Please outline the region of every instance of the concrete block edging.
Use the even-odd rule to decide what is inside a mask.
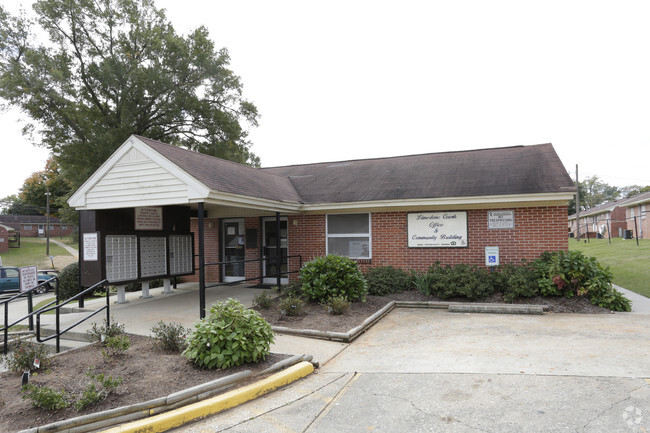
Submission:
[[[302,363],[311,363],[312,355],[295,355],[276,363],[254,376],[250,370],[246,370],[190,388],[173,393],[167,396],[128,406],[121,407],[68,419],[37,427],[20,431],[19,433],[54,433],[58,432],[73,433],[81,433],[100,430],[121,424],[166,413],[185,406],[200,402],[235,387],[240,382],[252,377],[259,377],[285,370]]]
[[[272,328],[275,333],[323,339],[347,343],[350,343],[364,333],[377,322],[395,308],[415,308],[438,309],[445,309],[450,312],[469,313],[517,314],[543,314],[544,307],[540,305],[518,304],[482,304],[458,302],[454,303],[435,301],[390,301],[384,307],[368,318],[360,325],[346,332],[334,332],[305,329],[298,329],[274,326]]]

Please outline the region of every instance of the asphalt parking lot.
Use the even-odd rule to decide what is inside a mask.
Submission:
[[[438,310],[396,309],[353,343],[341,348],[318,372],[281,390],[228,411],[174,430],[180,432],[497,432],[650,432],[650,314],[605,314],[601,315],[549,314],[535,316],[451,313]],[[312,346],[325,345],[335,343],[317,342]]]

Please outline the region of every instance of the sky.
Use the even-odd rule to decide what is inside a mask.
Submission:
[[[178,32],[184,34],[201,25],[206,26],[217,47],[227,47],[231,57],[230,67],[242,80],[245,98],[255,103],[261,115],[259,126],[250,130],[253,152],[259,156],[264,167],[283,165],[547,143],[551,143],[574,180],[577,163],[580,179],[596,175],[611,185],[650,185],[650,25],[650,2],[644,1],[410,1],[348,1],[157,0]],[[44,167],[48,151],[31,145],[20,133],[24,116],[15,110],[0,114],[0,158],[16,161],[0,167],[0,198],[17,193],[25,178]],[[0,0],[12,9],[20,0]]]

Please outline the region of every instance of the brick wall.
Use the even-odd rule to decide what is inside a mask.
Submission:
[[[650,226],[648,222],[649,219],[647,213],[646,213],[650,204],[646,204],[644,205],[638,205],[627,208],[627,221],[626,226],[627,230],[632,230],[635,238],[638,236],[641,239],[650,239]],[[636,216],[636,229],[635,226],[635,218]],[[632,215],[633,212],[634,218]]]
[[[0,253],[8,252],[9,248],[9,234],[7,230],[3,227],[0,227]]]
[[[469,247],[463,248],[409,248],[407,241],[407,212],[376,212],[371,214],[372,248],[372,259],[359,261],[362,270],[372,267],[390,265],[406,269],[425,270],[436,261],[446,264],[466,263],[485,266],[485,246],[499,246],[500,264],[519,262],[522,258],[532,260],[544,251],[567,250],[568,246],[566,223],[567,206],[551,206],[530,208],[505,208],[514,211],[515,229],[488,229],[487,210],[467,210]],[[303,263],[326,254],[326,215],[293,215],[288,217],[288,241],[289,255],[301,255]],[[220,261],[219,219],[205,219],[205,246],[206,262]],[[258,237],[256,241],[257,249],[246,248],[246,259],[261,258],[261,227],[259,218],[245,218],[245,229],[257,229]],[[254,278],[260,275],[259,263],[246,263],[246,278]],[[215,282],[220,280],[217,267],[207,267],[206,272],[206,281]],[[191,219],[191,229],[195,234],[195,245],[198,254],[198,219]],[[298,270],[299,258],[292,258],[289,262],[290,270]],[[184,277],[184,281],[198,281],[198,270],[195,276]],[[297,274],[291,274],[290,279],[295,279]]]
[[[372,259],[368,261],[360,261],[360,267],[365,270],[369,267],[390,265],[407,269],[425,270],[436,261],[446,264],[456,264],[465,263],[485,266],[485,246],[498,246],[501,264],[518,262],[522,259],[532,260],[544,251],[555,250],[566,250],[568,246],[566,227],[567,206],[551,206],[553,207],[514,208],[515,229],[488,229],[487,210],[468,210],[468,248],[409,248],[407,244],[407,212],[386,212],[372,213]],[[289,217],[289,244],[290,254],[301,254],[304,262],[326,254],[325,215],[302,215]]]

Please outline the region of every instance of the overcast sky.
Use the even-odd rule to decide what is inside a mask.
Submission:
[[[597,175],[612,185],[650,184],[650,24],[650,1],[603,2],[599,1],[336,1],[158,0],[179,34],[204,24],[218,47],[229,48],[232,70],[243,79],[245,97],[256,104],[261,114],[260,126],[251,131],[253,150],[267,166],[545,143],[551,142],[573,178],[578,163],[580,178]],[[26,177],[43,168],[48,152],[31,146],[20,134],[19,112],[1,113],[1,158],[16,161],[0,168],[0,198],[17,192]]]

